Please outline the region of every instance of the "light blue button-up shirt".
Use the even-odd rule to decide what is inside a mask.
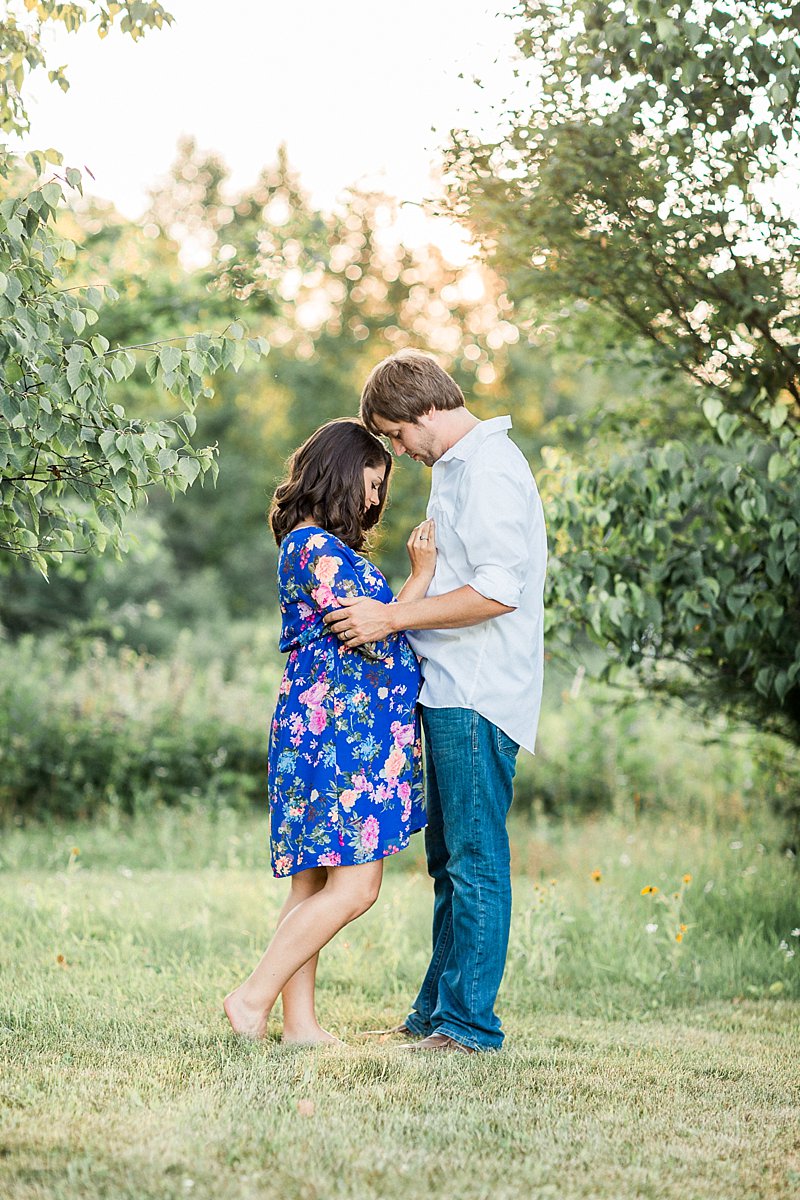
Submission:
[[[543,595],[547,556],[547,542],[541,499],[526,459],[507,434],[512,418],[504,416],[480,422],[433,464],[431,493],[426,515],[436,521],[437,566],[427,595],[439,595],[467,585],[486,597],[511,607],[515,610],[473,626],[457,629],[408,631],[409,640],[422,661],[423,685],[419,702],[432,708],[461,707],[474,710],[533,753],[541,703],[543,676]]]

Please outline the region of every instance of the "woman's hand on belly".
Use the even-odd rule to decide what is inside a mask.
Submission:
[[[382,640],[396,632],[392,619],[394,606],[382,603],[367,597],[344,597],[340,608],[326,615],[324,620],[330,631],[346,646],[355,648],[369,642],[374,642]]]

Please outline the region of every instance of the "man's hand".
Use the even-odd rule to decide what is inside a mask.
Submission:
[[[338,637],[345,645],[355,648],[366,643],[382,640],[395,631],[390,619],[390,611],[393,606],[365,597],[344,597],[341,602],[342,607],[324,617],[324,621],[331,633]]]

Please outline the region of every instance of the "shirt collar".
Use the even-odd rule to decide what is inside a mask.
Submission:
[[[438,459],[436,463],[445,463],[455,458],[465,461],[470,458],[488,437],[513,427],[510,415],[505,415],[481,421],[462,437]]]

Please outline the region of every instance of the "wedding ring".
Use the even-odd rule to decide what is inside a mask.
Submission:
[[[420,541],[427,541],[429,536],[425,535],[420,535]]]

